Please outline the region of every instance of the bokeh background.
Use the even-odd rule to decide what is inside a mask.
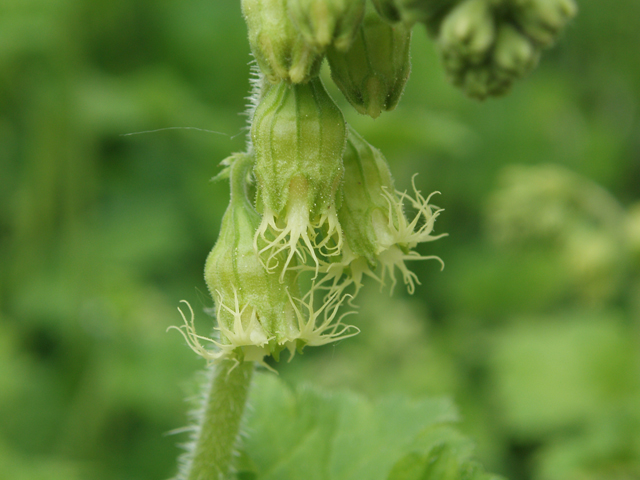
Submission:
[[[0,480],[161,479],[173,476],[182,435],[166,434],[186,424],[186,411],[203,364],[167,326],[179,324],[178,301],[186,298],[195,308],[201,329],[211,329],[211,319],[202,312],[211,305],[202,276],[203,262],[215,240],[228,197],[228,186],[210,182],[223,158],[243,148],[250,54],[238,1],[188,0],[1,0],[0,5]],[[374,121],[357,115],[327,79],[327,86],[352,125],[386,154],[400,188],[410,187],[412,173],[423,192],[440,191],[436,204],[445,209],[436,225],[437,233],[448,232],[449,237],[420,247],[420,253],[441,255],[447,266],[441,273],[437,262],[417,262],[413,265],[423,283],[411,297],[398,286],[392,298],[373,284],[361,294],[359,314],[349,318],[363,330],[358,337],[313,351],[276,367],[290,384],[306,381],[333,389],[348,388],[374,396],[396,391],[412,395],[449,395],[457,402],[463,419],[461,429],[477,441],[479,457],[489,469],[517,480],[639,480],[640,476],[640,2],[619,0],[614,3],[580,1],[580,13],[557,46],[544,55],[540,67],[505,98],[476,103],[447,84],[432,45],[420,27],[414,31],[411,76],[399,108]],[[134,135],[125,134],[169,127],[196,127],[220,133],[178,129]]]

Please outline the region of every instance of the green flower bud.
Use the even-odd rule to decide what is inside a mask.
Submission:
[[[443,21],[438,41],[439,47],[445,56],[461,58],[465,63],[478,64],[484,61],[495,40],[495,23],[492,10],[486,0],[465,0],[452,11]]]
[[[392,26],[381,19],[374,9],[368,8],[359,33],[348,51],[343,52],[331,47],[327,50],[327,56],[331,69],[331,76],[344,95],[357,111],[375,118],[383,111],[393,110],[399,101],[410,72],[409,48],[412,30],[402,24]]]
[[[260,223],[260,217],[248,200],[246,193],[246,179],[254,158],[246,154],[237,154],[232,159],[230,176],[231,180],[231,200],[222,222],[220,235],[205,264],[205,280],[216,305],[217,330],[220,334],[219,341],[197,335],[193,321],[193,310],[190,323],[183,317],[185,323],[180,331],[195,352],[210,360],[222,357],[234,358],[238,361],[257,361],[263,363],[264,356],[273,355],[277,360],[281,351],[286,348],[293,354],[307,345],[318,346],[356,334],[358,329],[341,324],[341,317],[336,321],[337,312],[344,299],[336,292],[324,301],[320,308],[315,309],[313,296],[318,287],[313,283],[310,290],[301,301],[297,281],[297,272],[293,269],[280,272],[278,268],[267,270],[254,247],[254,234]],[[201,340],[215,344],[219,349],[214,352],[203,347]],[[280,269],[284,264],[283,258],[278,258]]]
[[[336,49],[344,51],[350,47],[363,19],[365,8],[365,0],[288,0],[288,10],[291,18],[306,42],[320,51],[324,50],[328,45],[333,44]]]
[[[295,83],[305,82],[318,74],[322,60],[322,55],[313,47],[306,43],[291,21],[287,11],[286,0],[242,0],[242,9],[248,28],[249,40],[252,52],[261,70],[270,82],[276,83],[282,80]]]
[[[496,26],[494,19],[495,13],[487,0],[466,0],[444,20],[439,41],[439,46],[446,72],[451,82],[462,89],[471,97],[482,99],[488,96],[498,96],[507,93],[514,81],[525,76],[537,65],[541,50],[527,37],[521,33],[513,26],[504,20]]]
[[[467,95],[480,99],[490,96],[498,96],[507,92],[515,80],[528,74],[536,65],[540,56],[540,49],[552,43],[566,23],[575,13],[575,5],[572,0],[464,0],[446,15],[439,26],[434,29],[438,32],[438,47],[449,80],[455,85],[463,89]],[[399,2],[414,0],[395,0]]]
[[[510,0],[513,6],[514,16],[516,22],[523,33],[542,46],[550,46],[557,38],[568,21],[572,19],[577,13],[577,6],[574,0]]]
[[[337,270],[335,263],[342,264],[343,268],[351,267],[352,278],[348,282],[356,283],[356,292],[359,288],[362,273],[374,276],[369,267],[382,266],[379,281],[383,282],[388,274],[394,286],[396,282],[395,275],[395,267],[399,268],[410,292],[413,293],[417,278],[405,265],[405,260],[428,259],[440,259],[436,257],[424,257],[411,250],[419,243],[431,241],[441,237],[432,235],[434,224],[441,210],[429,205],[430,197],[425,199],[414,187],[415,198],[394,189],[392,177],[385,159],[381,152],[370,145],[351,128],[344,157],[345,174],[343,203],[339,211],[339,219],[344,232],[345,242],[345,252],[339,262],[335,262],[325,269],[329,274]],[[408,221],[404,213],[404,204],[405,200],[417,211],[412,221]],[[362,257],[367,260],[368,266],[361,261]]]
[[[493,51],[493,62],[500,75],[506,78],[510,77],[514,79],[523,77],[533,70],[537,64],[540,56],[540,51],[528,38],[523,35],[515,28],[508,24],[504,24],[499,27],[494,53]]]
[[[271,251],[266,263],[270,266],[273,255],[288,248],[289,252],[285,267],[290,263],[295,253],[302,255],[305,248],[317,263],[316,249],[326,247],[325,254],[339,254],[342,239],[336,212],[339,188],[343,175],[342,156],[346,139],[346,125],[341,112],[328,95],[318,77],[306,84],[292,85],[282,83],[270,87],[263,96],[254,114],[251,135],[256,158],[255,173],[257,180],[258,205],[264,215],[256,236],[269,242],[260,252]],[[322,241],[315,241],[320,228],[325,228]],[[298,242],[301,238],[304,244],[300,250]]]

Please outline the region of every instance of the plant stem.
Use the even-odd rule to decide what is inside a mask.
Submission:
[[[254,362],[245,362],[237,364],[229,360],[218,361],[213,368],[205,400],[197,436],[195,440],[191,458],[184,476],[185,480],[221,480],[228,479],[233,466],[234,450],[237,445],[241,422],[245,408],[248,392],[254,369]]]

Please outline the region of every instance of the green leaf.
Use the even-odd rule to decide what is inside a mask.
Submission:
[[[394,466],[387,480],[499,480],[499,477],[485,473],[481,466],[475,462],[461,459],[458,451],[450,446],[442,444],[434,447],[427,453],[423,454],[413,452],[400,459]]]
[[[413,400],[397,395],[371,401],[352,393],[343,392],[329,395],[307,385],[292,390],[279,378],[269,374],[257,375],[250,399],[253,411],[248,420],[248,436],[244,446],[256,467],[258,480],[296,480],[302,478],[309,480],[386,480],[461,479],[478,480],[486,478],[475,471],[467,460],[471,451],[470,443],[451,426],[458,418],[451,401],[442,398]]]

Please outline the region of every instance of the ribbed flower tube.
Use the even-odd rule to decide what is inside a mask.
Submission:
[[[219,237],[205,264],[205,279],[210,292],[216,303],[218,327],[221,333],[220,346],[222,353],[238,355],[247,360],[261,360],[267,354],[277,355],[285,343],[297,337],[296,316],[290,297],[299,297],[294,272],[267,271],[253,246],[254,235],[260,223],[260,217],[251,204],[246,194],[246,178],[253,164],[252,156],[245,154],[236,154],[231,167],[231,197],[229,206],[223,218]],[[283,282],[278,281],[281,275]]]
[[[338,194],[344,171],[342,159],[346,138],[346,125],[341,112],[327,93],[318,77],[305,84],[288,84],[284,82],[267,87],[254,114],[251,132],[251,137],[256,160],[254,172],[257,180],[257,205],[263,216],[256,234],[255,247],[259,253],[266,253],[266,264],[269,269],[275,267],[277,255],[283,251],[289,251],[283,272],[296,254],[304,261],[308,253],[317,262],[316,249],[328,256],[340,253],[342,240],[336,212],[340,201]],[[259,249],[258,238],[268,243],[265,247]]]

